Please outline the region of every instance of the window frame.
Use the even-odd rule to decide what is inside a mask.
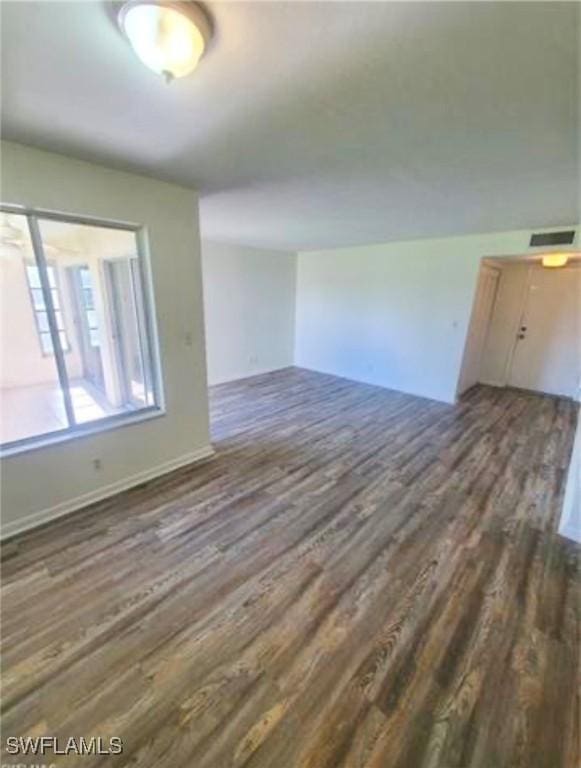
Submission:
[[[95,302],[95,290],[90,269],[87,265],[81,265],[77,268],[82,272],[86,272],[89,276],[90,285],[85,285],[81,274],[82,291],[81,289],[82,301],[82,305],[81,310],[85,315],[88,331],[89,329],[89,343],[91,347],[101,347],[100,330],[99,324],[94,325],[90,318],[89,312],[97,313]],[[87,291],[90,292],[92,306],[88,307],[86,297]],[[99,338],[97,344],[94,343],[92,333],[95,330]]]
[[[53,351],[68,424],[65,428],[0,444],[0,458],[14,455],[72,440],[80,437],[111,430],[163,416],[166,412],[161,361],[149,247],[146,228],[140,224],[118,220],[111,220],[89,215],[69,213],[0,202],[0,212],[25,216],[27,222],[35,261],[30,263],[38,268],[53,346]],[[150,354],[153,404],[124,413],[107,415],[101,419],[80,423],[76,422],[71,399],[68,375],[56,320],[47,268],[51,262],[46,259],[38,221],[55,220],[61,222],[128,231],[134,234],[142,291],[144,322],[144,340]],[[32,302],[32,308],[36,318],[36,311]],[[71,346],[67,336],[69,351]]]
[[[32,311],[34,316],[42,357],[54,357],[54,350],[50,351],[45,351],[42,341],[42,336],[47,335],[51,336],[50,329],[47,332],[41,329],[38,315],[42,312],[48,314],[46,306],[40,310],[36,308],[33,291],[38,289],[31,285],[28,268],[32,267],[38,270],[37,262],[29,261],[25,261],[24,264],[26,275],[26,280],[28,285]],[[66,342],[66,347],[62,347],[62,339],[61,346],[64,354],[71,353],[71,345],[66,327],[65,326],[62,304],[62,297],[57,270],[55,268],[54,261],[47,261],[46,267],[53,269],[55,287],[51,286],[51,291],[55,291],[59,300],[59,309],[55,309],[55,313],[59,312],[61,316],[63,327],[62,332],[65,336]],[[44,293],[41,285],[40,289],[43,293],[43,302],[44,300]],[[61,333],[59,328],[59,334]]]

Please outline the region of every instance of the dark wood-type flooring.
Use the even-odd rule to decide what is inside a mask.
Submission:
[[[3,547],[3,735],[122,736],[123,756],[43,758],[56,765],[215,768],[577,768],[579,757],[579,613],[578,548],[555,533],[578,409],[569,401],[510,390],[476,387],[456,407],[298,369],[290,369],[214,388],[211,394],[216,459],[175,473],[8,542]]]

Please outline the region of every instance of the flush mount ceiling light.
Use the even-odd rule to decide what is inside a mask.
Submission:
[[[198,4],[184,0],[130,0],[122,5],[117,19],[121,28],[137,55],[146,66],[165,77],[167,82],[187,75],[195,69],[206,47],[211,35],[210,24],[204,12]]]
[[[542,266],[546,268],[556,268],[563,267],[567,264],[569,257],[568,253],[550,253],[542,256]]]

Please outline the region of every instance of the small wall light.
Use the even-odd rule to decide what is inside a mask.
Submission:
[[[556,268],[563,267],[567,264],[569,257],[567,253],[550,253],[542,256],[542,266],[548,268]]]
[[[200,6],[186,0],[128,0],[120,9],[118,19],[121,29],[129,41],[137,55],[146,66],[165,77],[167,82],[187,75],[195,69],[209,41],[211,34],[209,21]]]

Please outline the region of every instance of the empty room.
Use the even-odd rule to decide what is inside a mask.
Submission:
[[[0,234],[0,540],[1,762],[5,768],[578,768],[581,761],[581,590],[581,4],[576,2],[369,2],[134,0],[0,0],[1,53]]]

